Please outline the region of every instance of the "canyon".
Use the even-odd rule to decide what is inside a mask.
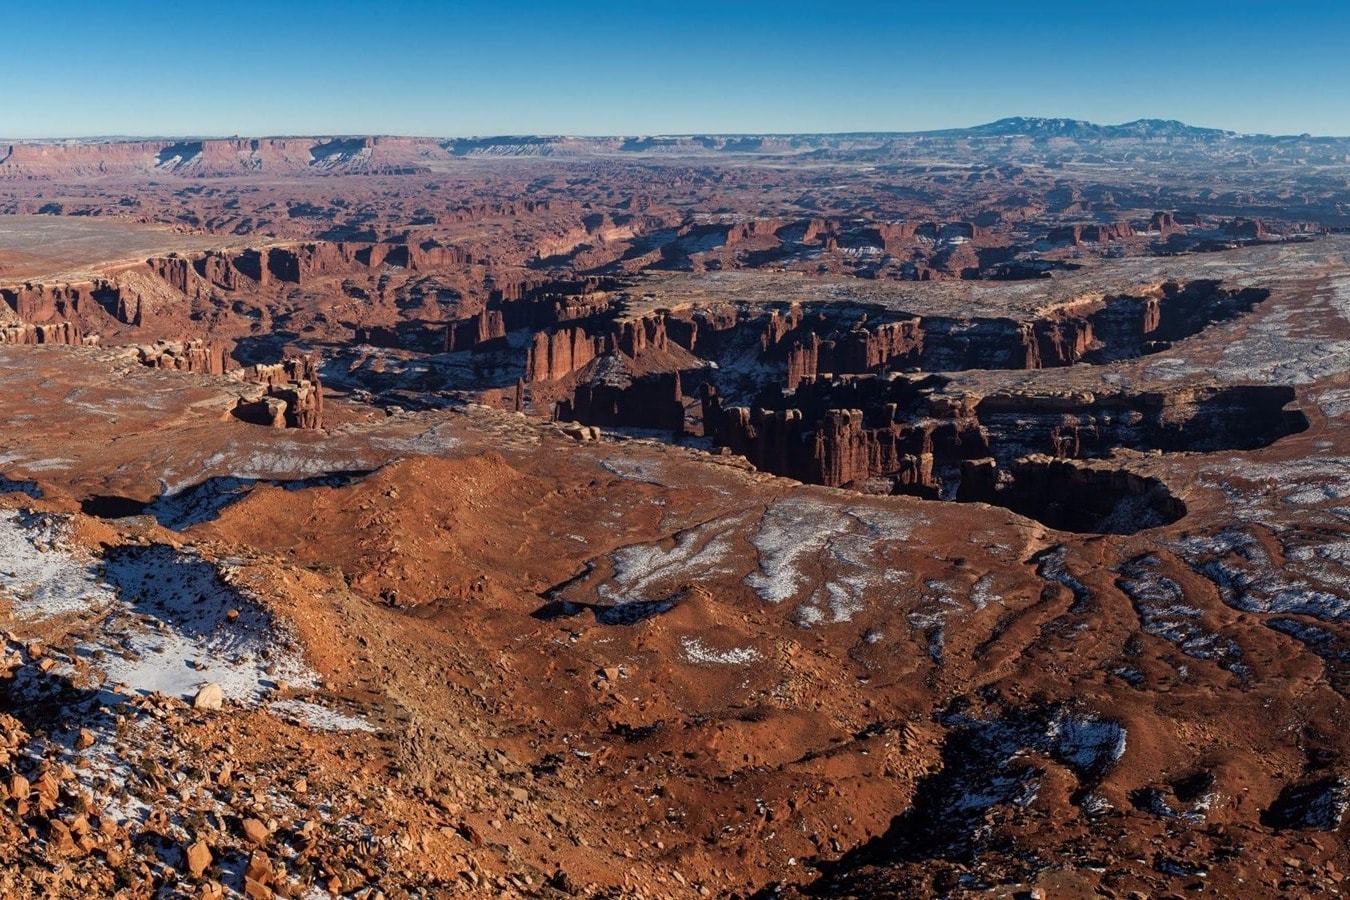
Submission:
[[[1337,892],[1349,866],[1350,760],[1343,734],[1350,680],[1350,460],[1350,246],[1344,140],[1239,135],[1150,120],[1121,126],[1017,118],[948,134],[414,138],[380,136],[0,142],[0,838],[0,892],[6,896],[527,897],[1286,896]]]

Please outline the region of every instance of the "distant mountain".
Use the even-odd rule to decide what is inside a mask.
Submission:
[[[1234,132],[1217,129],[1192,126],[1176,120],[1142,119],[1118,125],[1103,125],[1080,120],[1061,118],[1012,117],[973,127],[933,132],[928,134],[977,137],[1022,136],[1037,138],[1061,137],[1070,139],[1181,138],[1210,140],[1237,136]]]

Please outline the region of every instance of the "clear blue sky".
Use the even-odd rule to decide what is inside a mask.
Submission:
[[[1121,0],[969,2],[775,2],[562,2],[389,0],[385,2],[142,2],[50,0],[7,4],[0,16],[7,54],[0,82],[0,136],[305,134],[390,133],[449,136],[525,133],[616,134],[884,130],[957,127],[1013,115],[1062,116],[1111,123],[1152,116],[1242,131],[1350,135],[1350,0]]]

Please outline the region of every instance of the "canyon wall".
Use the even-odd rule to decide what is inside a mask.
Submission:
[[[406,174],[427,173],[427,159],[449,159],[449,154],[433,139],[376,136],[352,138],[298,137],[294,138],[116,141],[93,143],[18,143],[0,146],[0,179],[47,179],[142,175],[174,175],[182,177],[215,177],[266,174],[273,175],[315,175]]]

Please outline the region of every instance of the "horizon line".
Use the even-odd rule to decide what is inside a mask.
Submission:
[[[251,134],[193,134],[189,133],[133,134],[80,134],[13,137],[0,135],[0,142],[41,144],[67,141],[114,142],[253,140],[280,140],[313,138],[348,139],[393,138],[440,141],[479,140],[510,138],[599,140],[716,137],[739,138],[902,136],[953,135],[1021,120],[1033,123],[1063,123],[1094,128],[1112,129],[1141,124],[1177,125],[1193,131],[1211,132],[1216,136],[1235,138],[1257,138],[1350,139],[1350,135],[1298,133],[1245,132],[1210,126],[1198,126],[1176,119],[1142,118],[1111,124],[1067,117],[1010,116],[966,126],[913,129],[860,129],[817,131],[727,131],[705,130],[660,132],[543,132],[511,131],[471,134],[426,134],[374,131],[318,131],[301,133]],[[1002,134],[989,137],[1012,137],[1016,134]]]

